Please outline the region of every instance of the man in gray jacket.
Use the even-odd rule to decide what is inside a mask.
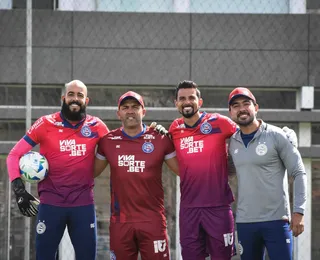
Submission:
[[[266,247],[271,260],[292,260],[292,236],[299,236],[304,231],[304,221],[303,216],[306,203],[306,174],[300,153],[288,140],[282,129],[264,122],[256,117],[259,107],[253,94],[247,88],[236,88],[229,94],[229,110],[231,119],[241,128],[230,138],[229,153],[232,158],[236,170],[238,181],[238,199],[236,217],[240,253],[242,260],[263,260]],[[291,217],[288,190],[288,181],[286,171],[294,180],[294,196],[293,213]]]

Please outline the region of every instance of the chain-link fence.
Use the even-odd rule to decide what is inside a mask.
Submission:
[[[260,107],[260,115],[264,120],[279,126],[288,126],[297,132],[300,143],[300,151],[304,159],[308,176],[308,208],[305,215],[305,232],[294,242],[294,260],[320,259],[320,220],[319,216],[320,180],[320,87],[320,31],[319,0],[220,0],[216,1],[198,0],[130,0],[126,1],[112,0],[32,0],[0,0],[0,7],[0,118],[0,193],[0,258],[8,260],[35,260],[35,219],[31,218],[30,231],[24,229],[28,223],[18,210],[9,185],[5,162],[6,156],[16,141],[24,135],[26,127],[40,116],[60,110],[60,98],[63,85],[73,79],[80,79],[88,86],[89,104],[89,113],[98,116],[105,121],[111,130],[121,126],[115,114],[118,97],[128,90],[136,91],[143,96],[147,109],[145,124],[157,121],[168,127],[174,118],[178,117],[174,102],[174,87],[180,80],[191,79],[199,84],[204,100],[203,110],[218,112],[228,116],[227,98],[230,91],[237,86],[247,86],[254,92]],[[110,195],[109,172],[107,169],[95,182],[95,201],[98,229],[98,260],[109,260],[109,221]],[[163,180],[171,259],[180,259],[178,220],[179,191],[176,177],[164,167]],[[58,251],[57,259],[72,260],[75,256],[66,232]],[[32,185],[31,192],[37,195],[36,186]],[[311,86],[307,92],[303,92],[303,86]],[[233,182],[233,189],[236,194],[236,182]],[[232,259],[240,259],[238,255]]]

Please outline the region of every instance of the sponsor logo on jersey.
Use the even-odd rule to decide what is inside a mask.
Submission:
[[[84,156],[86,153],[86,144],[77,144],[75,139],[71,139],[69,140],[59,140],[60,150],[60,152],[69,152],[69,156],[75,157],[78,156]]]
[[[28,131],[28,132],[26,133],[31,134],[33,130],[37,129],[40,125],[42,125],[44,121],[43,120],[42,118],[39,118],[31,127]]]
[[[234,239],[233,233],[225,233],[227,234],[223,234],[224,241],[225,247],[227,247],[231,245],[233,245],[233,237]]]
[[[166,240],[155,240],[157,241],[153,241],[154,245],[154,252],[157,253],[161,253],[165,251],[166,249]]]
[[[199,153],[203,151],[204,145],[204,144],[203,140],[201,140],[195,141],[193,136],[189,136],[191,137],[185,137],[180,139],[180,150],[187,150],[187,154]]]
[[[54,125],[57,126],[62,126],[63,127],[64,126],[63,122],[54,122]]]
[[[121,167],[125,167],[127,168],[127,172],[144,172],[145,166],[145,161],[136,160],[135,157],[135,155],[118,155],[118,166]]]
[[[268,149],[266,145],[264,144],[266,143],[262,143],[261,145],[261,143],[256,147],[256,151],[257,155],[262,156],[263,156],[267,153]]]
[[[200,131],[204,134],[209,134],[211,132],[212,128],[211,124],[207,122],[203,122],[205,123],[202,123],[200,127]]]
[[[144,137],[144,139],[150,140],[151,139],[155,139],[155,136],[149,134],[145,134]]]
[[[113,136],[112,135],[111,140],[122,140],[122,137],[120,136]]]
[[[142,148],[143,152],[148,153],[152,153],[154,150],[154,145],[150,142],[145,142],[142,146]]]
[[[81,134],[85,137],[89,137],[91,134],[92,133],[90,127],[89,127],[86,125],[84,125],[81,129]]]
[[[46,230],[46,226],[43,220],[43,222],[40,221],[37,225],[36,228],[36,232],[39,234],[43,234]]]

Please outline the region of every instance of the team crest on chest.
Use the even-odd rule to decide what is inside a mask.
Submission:
[[[91,134],[92,133],[90,128],[86,125],[84,125],[81,129],[81,134],[85,137],[89,137]]]
[[[262,156],[264,156],[268,151],[268,149],[266,145],[264,144],[266,143],[262,143],[261,145],[261,143],[256,147],[256,151],[257,155]]]
[[[207,122],[203,122],[205,123],[202,123],[200,127],[200,131],[204,134],[209,134],[211,132],[212,128],[211,124]]]
[[[154,145],[150,142],[145,142],[142,146],[142,148],[143,152],[148,153],[150,153],[154,151]]]

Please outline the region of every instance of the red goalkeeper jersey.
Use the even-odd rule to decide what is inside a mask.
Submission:
[[[219,114],[208,114],[203,112],[197,123],[192,127],[185,125],[183,118],[176,119],[171,125],[169,131],[172,136],[177,155],[179,161],[180,175],[181,203],[181,207],[191,208],[194,207],[212,207],[228,205],[233,201],[233,195],[228,183],[227,156],[226,139],[230,138],[232,134],[236,131],[237,125],[228,118]]]

